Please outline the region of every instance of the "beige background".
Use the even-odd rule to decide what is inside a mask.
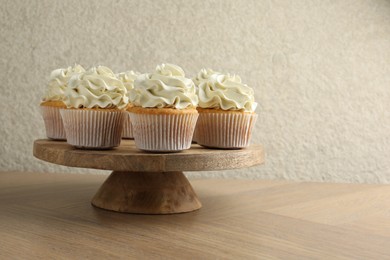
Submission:
[[[13,170],[63,172],[98,172],[52,165],[32,158],[32,141],[45,135],[38,105],[51,70],[78,62],[86,66],[103,64],[112,67],[116,72],[131,69],[143,72],[152,70],[160,62],[175,63],[183,67],[190,77],[203,67],[238,73],[247,84],[255,88],[259,117],[253,142],[264,144],[267,154],[265,165],[244,170],[207,173],[203,176],[279,178],[302,180],[356,182],[390,182],[390,1],[240,1],[58,1],[2,1],[0,7],[1,60],[0,67],[1,90],[0,99],[0,154],[0,170]]]

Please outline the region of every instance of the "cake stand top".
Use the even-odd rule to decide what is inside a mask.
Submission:
[[[234,150],[207,149],[195,144],[191,145],[191,149],[175,153],[151,153],[142,151],[136,148],[133,140],[122,140],[121,145],[111,150],[85,150],[77,149],[63,141],[56,141],[44,139],[34,141],[34,156],[39,159],[56,164],[74,167],[100,169],[118,171],[151,172],[195,171],[217,170],[241,168],[244,168],[260,164],[264,162],[264,152],[262,146],[258,145],[252,145],[244,149]]]

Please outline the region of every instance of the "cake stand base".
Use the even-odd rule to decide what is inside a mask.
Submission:
[[[201,204],[190,183],[182,172],[127,172],[113,171],[94,196],[92,200],[92,205],[99,208],[120,212],[144,214],[168,214],[190,212],[201,208]]]

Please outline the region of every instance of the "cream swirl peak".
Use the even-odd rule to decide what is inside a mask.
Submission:
[[[185,73],[179,66],[171,64],[164,64],[157,66],[157,67],[154,73],[141,75],[134,81],[134,89],[130,90],[129,95],[129,100],[133,105],[145,108],[173,108],[178,109],[195,108],[198,104],[198,98],[195,90],[195,86],[192,80],[185,77]]]
[[[236,75],[212,74],[208,79],[201,82],[198,89],[199,103],[199,107],[204,108],[212,108],[226,110],[242,110],[246,112],[254,112],[258,104],[254,100],[254,93],[253,89],[242,83],[240,77]]]
[[[194,79],[193,77],[193,81],[197,87],[199,84],[208,79],[209,79],[212,74],[219,74],[221,73],[208,68],[203,68],[203,70],[202,68]]]
[[[72,76],[69,82],[64,102],[68,108],[117,108],[122,109],[127,106],[128,100],[127,95],[127,90],[122,81],[117,78],[110,68],[102,66],[94,67],[83,73]]]
[[[134,83],[135,79],[141,74],[139,72],[135,72],[131,70],[129,71],[123,72],[116,74],[117,78],[120,79],[128,91],[129,91],[134,88]]]
[[[157,66],[156,69],[156,73],[161,75],[173,77],[185,77],[185,74],[182,68],[176,65],[167,63],[168,64],[162,64]]]
[[[65,97],[65,91],[67,87],[69,79],[74,75],[76,74],[85,72],[85,69],[80,65],[76,64],[72,67],[71,65],[67,68],[63,68],[54,70],[51,73],[50,78],[45,94],[43,98],[43,101],[63,101]]]

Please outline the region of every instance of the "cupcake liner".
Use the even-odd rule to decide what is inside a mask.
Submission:
[[[197,143],[197,122],[196,124],[193,135],[192,142],[193,143]]]
[[[125,112],[126,115],[125,116],[123,130],[122,134],[122,138],[131,139],[135,138],[134,137],[133,132],[133,128],[131,123],[130,114],[129,112]]]
[[[214,148],[235,149],[249,146],[253,127],[257,118],[257,114],[221,113],[200,113],[197,124],[196,135],[196,139],[197,143],[203,146]]]
[[[197,113],[181,114],[138,114],[130,112],[131,121],[132,123],[135,143],[138,148],[142,150],[160,152],[172,152],[184,150],[190,148],[194,130],[198,115]]]
[[[45,127],[46,131],[46,136],[51,139],[60,140],[66,140],[66,136],[65,131],[60,113],[60,107],[43,106],[39,106],[41,107],[41,113],[44,120]]]
[[[75,109],[61,109],[61,114],[66,132],[67,142],[79,148],[100,149],[109,149],[120,145],[122,134],[125,112],[120,110],[116,111],[91,110]]]

